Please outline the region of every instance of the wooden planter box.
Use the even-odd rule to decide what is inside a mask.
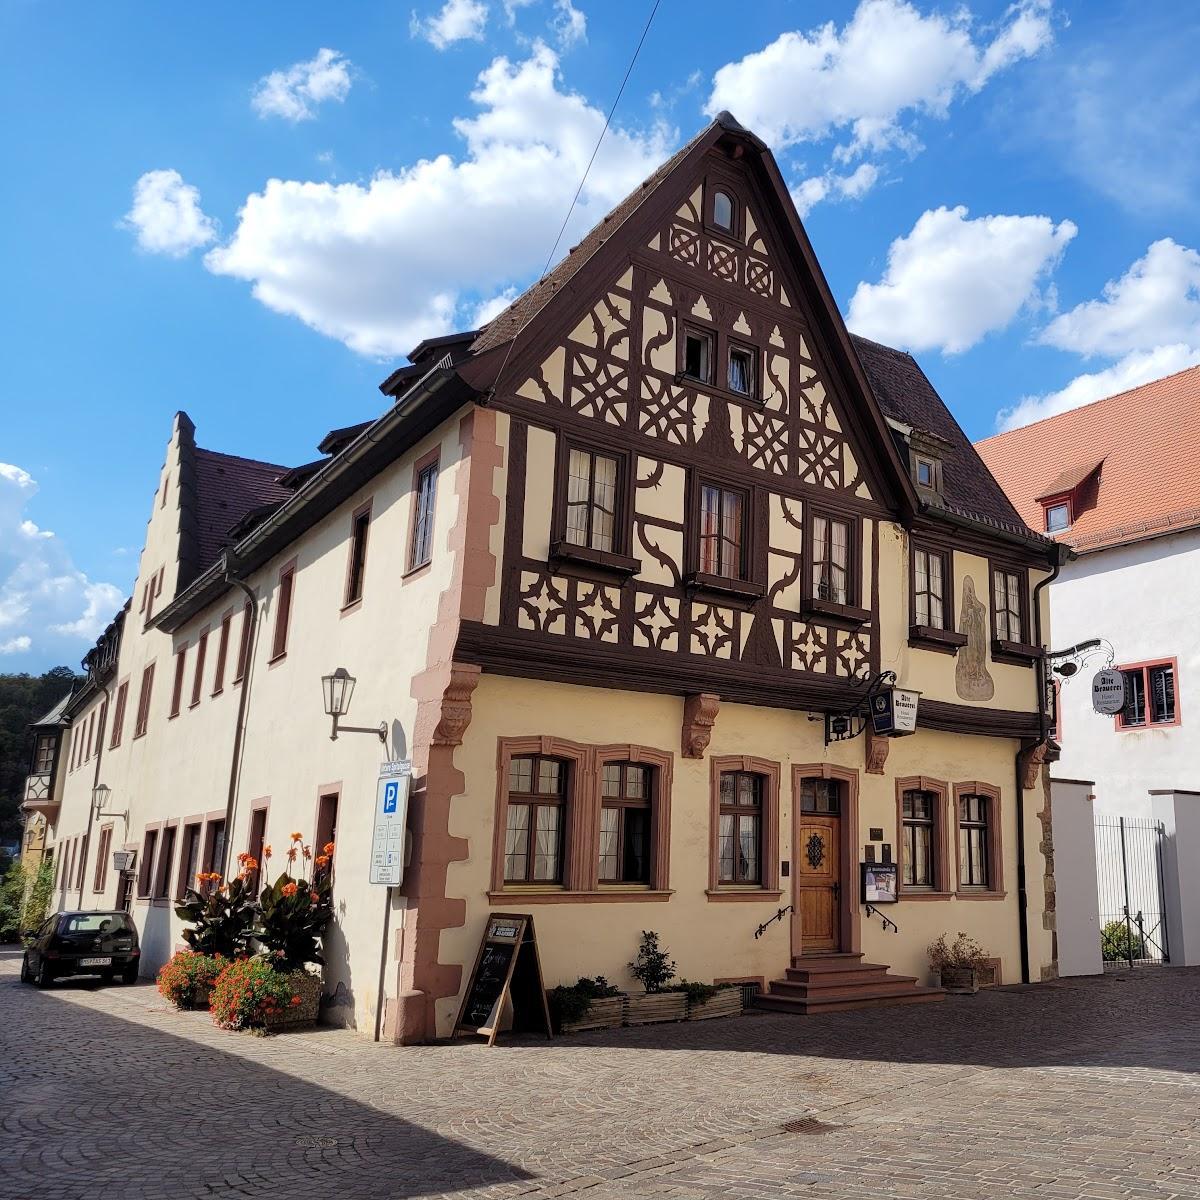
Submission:
[[[605,997],[592,1000],[587,1011],[578,1022],[562,1024],[561,1033],[566,1034],[589,1030],[615,1028],[622,1026],[624,1022],[626,998],[624,994],[613,997]]]
[[[629,1026],[684,1020],[687,1016],[687,995],[681,992],[662,992],[627,996],[625,1016],[625,1024]]]
[[[983,987],[994,986],[996,981],[996,967],[989,964],[978,968],[956,968],[946,967],[935,973],[937,985],[947,992],[959,994],[973,994]]]
[[[322,990],[322,981],[320,976],[304,970],[291,972],[288,979],[293,994],[301,997],[300,1005],[286,1007],[282,1012],[264,1017],[264,1028],[271,1032],[295,1029],[314,1025],[317,1021]]]
[[[743,1011],[742,988],[739,986],[721,989],[706,1002],[698,1004],[688,1004],[686,1020],[694,1021],[738,1015]]]

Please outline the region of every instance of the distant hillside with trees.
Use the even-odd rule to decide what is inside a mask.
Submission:
[[[80,682],[80,678],[70,667],[58,666],[39,676],[24,674],[0,674],[0,843],[15,841],[20,837],[19,806],[29,760],[28,724],[44,715],[68,692]]]

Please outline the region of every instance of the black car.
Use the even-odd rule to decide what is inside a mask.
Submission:
[[[54,914],[35,931],[27,935],[21,973],[21,980],[44,988],[56,979],[80,975],[99,975],[108,983],[119,977],[125,983],[135,983],[139,974],[140,950],[136,927],[126,911],[69,911]]]

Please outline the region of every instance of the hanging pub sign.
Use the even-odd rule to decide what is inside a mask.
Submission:
[[[489,917],[475,965],[470,976],[455,1026],[454,1035],[478,1035],[486,1037],[489,1047],[495,1043],[507,999],[512,1001],[513,1030],[543,1032],[552,1038],[551,1022],[542,976],[532,915],[494,913]]]
[[[898,901],[898,887],[897,864],[893,862],[864,862],[860,864],[862,881],[862,899],[864,903],[878,904],[883,903],[893,903]]]
[[[914,733],[916,729],[920,691],[894,687],[883,687],[870,698],[870,713],[873,730],[876,736],[896,737]]]
[[[1118,670],[1111,668],[1105,668],[1097,672],[1092,681],[1092,696],[1094,712],[1104,715],[1115,715],[1125,706],[1125,690],[1123,674]]]

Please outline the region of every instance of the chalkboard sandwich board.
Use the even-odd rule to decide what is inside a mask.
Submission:
[[[542,976],[532,915],[493,913],[488,920],[474,968],[469,979],[454,1030],[455,1035],[477,1035],[486,1037],[489,1046],[495,1043],[506,998],[512,1001],[514,1031],[543,1031],[552,1038],[551,1023]]]

